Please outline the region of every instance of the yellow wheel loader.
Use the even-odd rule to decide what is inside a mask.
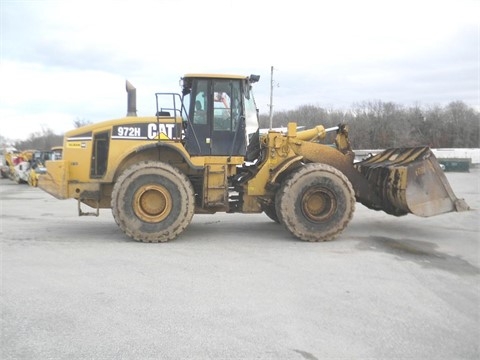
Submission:
[[[49,151],[42,151],[38,150],[34,151],[31,158],[29,162],[30,166],[28,173],[28,177],[27,181],[30,186],[37,187],[38,185],[38,180],[40,175],[46,173],[45,162],[54,159],[54,154],[53,149]]]
[[[27,183],[29,182],[29,175],[31,167],[31,163],[35,150],[25,150],[20,152],[12,149],[11,151],[5,153],[6,164],[9,168],[9,172],[8,174],[10,179],[18,184]]]
[[[433,153],[426,147],[392,149],[355,164],[346,124],[326,129],[321,125],[299,132],[295,123],[289,123],[286,132],[271,130],[265,133],[259,131],[257,108],[252,93],[252,84],[259,80],[259,76],[188,74],[181,79],[181,93],[156,93],[156,111],[152,116],[136,117],[136,89],[127,81],[128,104],[126,117],[89,125],[67,132],[64,139],[62,160],[46,161],[47,172],[39,177],[38,186],[59,199],[76,198],[79,215],[98,215],[101,208],[111,208],[116,223],[132,239],[145,242],[163,242],[174,239],[186,229],[194,214],[235,213],[264,213],[273,220],[281,224],[296,238],[307,241],[323,241],[333,239],[346,227],[353,215],[356,203],[397,216],[412,213],[423,217],[469,209],[464,201],[456,198]],[[329,133],[335,134],[335,145],[319,143]],[[86,205],[94,210],[84,211],[81,205]]]

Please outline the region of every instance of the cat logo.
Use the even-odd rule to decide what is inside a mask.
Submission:
[[[160,140],[168,139],[172,139],[173,137],[173,131],[175,127],[175,124],[166,124],[158,123],[160,124],[153,123],[149,123],[151,124],[148,124],[147,134],[147,138],[150,139],[162,139]]]

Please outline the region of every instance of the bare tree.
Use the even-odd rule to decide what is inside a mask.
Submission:
[[[479,147],[480,125],[480,113],[462,102],[452,102],[445,107],[437,106],[428,108],[417,105],[406,107],[395,103],[378,100],[354,104],[348,110],[327,109],[312,105],[303,105],[293,110],[276,112],[273,117],[273,127],[286,126],[288,122],[293,121],[300,125],[310,127],[320,124],[328,127],[342,123],[349,124],[351,141],[354,148],[377,148],[423,146],[437,147]],[[260,115],[260,126],[265,128],[269,126],[269,120],[268,115]]]
[[[15,147],[20,150],[34,149],[37,150],[50,150],[54,146],[61,146],[63,143],[63,135],[58,135],[54,133],[52,129],[46,128],[42,128],[41,132],[37,132],[30,134],[27,140],[22,141],[18,141],[15,143]]]
[[[77,119],[73,121],[74,126],[75,128],[79,128],[81,127],[92,123],[91,121],[84,119],[77,118]]]

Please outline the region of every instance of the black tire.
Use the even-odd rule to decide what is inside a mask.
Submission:
[[[193,188],[188,178],[177,169],[166,163],[146,161],[135,165],[124,171],[117,180],[113,188],[111,206],[114,219],[126,235],[138,241],[147,242],[164,242],[176,238],[189,224],[194,214],[195,202]]]
[[[310,163],[298,169],[285,180],[275,199],[276,209],[279,219],[293,236],[305,241],[325,241],[332,240],[343,231],[351,219],[355,208],[355,196],[352,186],[346,176],[338,170],[326,164]]]
[[[269,204],[271,205],[263,204],[262,207],[263,212],[272,220],[275,222],[280,224],[281,223],[276,211],[275,204]]]

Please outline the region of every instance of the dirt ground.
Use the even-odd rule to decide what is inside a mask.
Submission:
[[[409,215],[398,218],[367,209],[359,204],[348,228],[334,242],[308,243],[295,240],[280,226],[264,215],[243,215],[233,214],[195,215],[188,229],[176,240],[163,244],[144,244],[129,240],[119,230],[109,210],[102,210],[99,217],[78,217],[75,200],[57,200],[39,189],[17,184],[5,179],[0,180],[1,282],[1,359],[309,359],[341,358],[356,359],[480,359],[480,169],[473,169],[468,173],[445,173],[457,196],[465,199],[472,209],[467,212],[446,214],[426,219]]]

